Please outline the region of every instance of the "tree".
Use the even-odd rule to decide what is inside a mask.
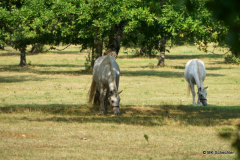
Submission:
[[[164,65],[165,54],[166,48],[166,42],[170,40],[172,44],[176,44],[177,45],[184,42],[185,43],[198,44],[200,49],[207,50],[207,44],[210,42],[218,42],[219,45],[224,40],[226,33],[226,29],[221,22],[216,21],[212,18],[210,13],[205,6],[205,1],[201,1],[193,0],[191,8],[193,10],[191,13],[185,5],[177,4],[171,0],[161,3],[160,10],[154,20],[154,25],[144,25],[144,21],[138,29],[133,31],[136,31],[144,36],[144,40],[139,40],[144,43],[139,43],[139,47],[143,48],[142,45],[147,46],[149,51],[153,48],[157,49],[160,53],[159,56],[158,65]],[[136,45],[136,38],[138,34],[134,33],[130,33],[126,36],[130,37],[128,39],[124,39],[124,43],[128,40],[133,41]]]
[[[7,1],[0,3],[0,14],[2,15],[0,21],[2,22],[0,26],[1,32],[6,36],[3,36],[3,37],[5,41],[10,40],[14,48],[19,50],[21,52],[20,59],[20,66],[25,66],[27,65],[26,61],[26,57],[25,54],[27,45],[35,41],[36,33],[33,29],[32,31],[30,26],[29,28],[29,21],[33,21],[34,18],[33,13],[30,6],[28,7],[24,6],[29,3],[27,2],[29,1],[19,0],[13,0],[11,1]]]
[[[13,0],[8,3],[1,3],[0,13],[4,15],[1,19],[2,24],[0,29],[5,29],[7,33],[12,34],[14,38],[14,48],[18,49],[24,52],[23,48],[30,44],[36,43],[49,44],[53,44],[58,45],[61,41],[65,44],[82,44],[85,46],[93,48],[97,46],[100,50],[101,39],[108,37],[108,42],[107,49],[110,54],[118,54],[119,50],[123,31],[127,31],[134,30],[138,23],[138,20],[143,20],[150,24],[153,20],[154,14],[151,14],[148,7],[142,7],[146,4],[151,4],[158,3],[154,1],[149,2],[143,1],[131,1],[123,0],[125,1],[97,0],[89,1],[79,0],[81,1],[69,0],[65,1],[61,0],[53,1],[55,0],[47,0],[39,1],[35,0],[31,1],[27,0]],[[28,36],[28,31],[31,32],[31,37]],[[23,38],[17,38],[18,35]]]
[[[204,39],[204,43],[201,47],[206,51],[208,51],[207,48],[207,44],[213,42],[217,43],[220,46],[228,47],[229,49],[234,55],[239,56],[240,54],[240,45],[239,47],[240,38],[239,40],[240,34],[240,23],[239,16],[240,18],[239,2],[236,0],[232,0],[226,1],[222,0],[218,1],[214,0],[175,0],[175,4],[186,6],[187,9],[190,14],[194,13],[195,11],[194,5],[197,3],[199,4],[208,11],[209,15],[207,17],[207,22],[211,24],[211,28],[205,31],[208,33],[212,34],[212,39],[209,35],[208,39]]]
[[[11,3],[1,3],[0,13],[2,13],[1,21],[3,22],[0,27],[13,36],[14,40],[14,47],[24,52],[23,48],[31,44],[50,44],[57,45],[62,42],[64,44],[81,44],[85,48],[92,48],[92,66],[94,60],[103,54],[102,51],[104,45],[107,49],[107,53],[117,58],[123,36],[137,31],[144,37],[141,47],[146,47],[150,56],[153,48],[160,50],[159,63],[163,65],[165,54],[165,48],[166,41],[170,39],[173,43],[177,44],[181,40],[192,42],[206,42],[216,41],[223,30],[221,24],[214,21],[210,18],[211,14],[206,10],[205,1],[191,0],[194,12],[188,12],[187,7],[176,4],[171,0],[148,0],[137,1],[117,0],[113,2],[112,0],[69,0],[65,1],[61,0],[44,0],[40,1],[36,0],[12,0]],[[14,2],[19,2],[17,6]],[[105,39],[107,42],[103,43]]]
[[[213,16],[216,20],[221,21],[223,22],[225,26],[228,30],[225,40],[225,44],[227,44],[231,50],[233,54],[240,57],[240,45],[239,47],[240,41],[240,14],[239,1],[235,0],[224,1],[222,0],[218,1],[214,0],[211,0],[206,3],[206,7],[213,13]]]

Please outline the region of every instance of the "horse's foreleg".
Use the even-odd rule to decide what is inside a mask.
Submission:
[[[194,85],[191,81],[190,84],[189,82],[192,94],[193,101],[193,105],[196,105],[195,98],[195,94]]]
[[[99,97],[100,97],[100,93],[97,88],[95,93],[94,100],[94,104],[100,104]]]
[[[198,93],[198,97],[197,104],[198,106],[202,106],[202,103],[200,102],[200,98]]]

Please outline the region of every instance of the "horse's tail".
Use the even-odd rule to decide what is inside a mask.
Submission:
[[[88,103],[91,103],[92,102],[95,95],[96,90],[97,86],[97,83],[93,80],[95,79],[92,79],[92,83],[90,88],[89,91],[89,98]]]
[[[190,94],[190,84],[188,83],[187,96],[191,95]]]

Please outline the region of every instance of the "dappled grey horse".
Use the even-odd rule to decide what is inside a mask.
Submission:
[[[197,91],[198,97],[197,105],[202,105],[206,106],[207,104],[207,97],[206,99],[207,94],[206,89],[209,87],[204,87],[203,84],[203,82],[206,76],[206,72],[204,64],[204,62],[200,60],[196,59],[191,59],[193,60],[188,61],[185,68],[184,75],[185,78],[188,83],[188,96],[190,92],[190,87],[191,89],[191,90],[193,98],[193,105],[196,105],[195,98],[195,93],[194,86],[196,83],[198,91],[198,93]]]
[[[93,71],[93,75],[92,84],[89,93],[89,103],[91,103],[93,99],[96,92],[98,90],[100,94],[99,98],[100,104],[100,111],[99,115],[104,114],[107,112],[107,100],[108,100],[113,109],[115,114],[118,115],[120,114],[119,108],[120,100],[119,94],[123,91],[118,92],[119,81],[120,75],[120,70],[118,65],[114,58],[108,55],[109,56],[104,56],[100,57],[95,61]]]

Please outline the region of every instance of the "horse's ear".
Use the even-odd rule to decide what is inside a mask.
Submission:
[[[123,90],[119,91],[118,90],[118,94],[122,93]]]
[[[204,88],[205,89],[209,88],[208,87],[208,86]]]

